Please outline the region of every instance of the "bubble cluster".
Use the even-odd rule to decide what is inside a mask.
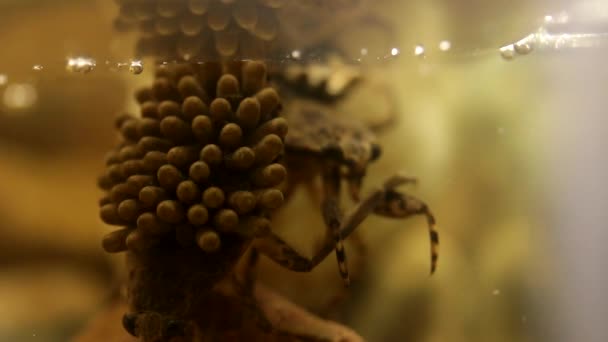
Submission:
[[[139,60],[134,60],[129,63],[129,72],[135,75],[138,75],[142,73],[144,69],[143,62]]]
[[[106,158],[106,169],[99,179],[99,186],[107,192],[100,202],[100,216],[105,223],[125,227],[107,235],[103,240],[103,247],[108,252],[145,249],[172,238],[181,245],[197,244],[202,250],[211,253],[221,249],[223,234],[236,234],[248,238],[267,233],[269,226],[268,213],[282,204],[283,194],[277,187],[286,177],[286,169],[277,162],[283,152],[283,142],[288,129],[285,119],[279,116],[280,100],[275,90],[266,86],[267,70],[262,62],[233,62],[227,63],[180,64],[158,68],[153,85],[136,92],[136,100],[140,103],[141,116],[121,115],[115,122],[123,140]]]
[[[91,72],[95,69],[96,65],[96,61],[94,59],[85,57],[76,57],[72,58],[68,58],[66,64],[66,70],[70,72],[74,72],[87,74],[87,73]]]
[[[499,49],[500,54],[503,59],[508,60],[512,60],[516,55],[516,51],[513,44],[509,44],[509,45],[504,46]]]
[[[115,28],[120,31],[136,30],[142,34],[136,52],[143,56],[151,56],[168,59],[195,60],[204,60],[222,57],[259,58],[272,47],[272,42],[277,38],[279,26],[277,12],[288,0],[119,0],[120,12],[115,21]]]
[[[414,47],[414,55],[418,57],[424,57],[425,55],[426,50],[424,46],[420,44],[419,44]]]

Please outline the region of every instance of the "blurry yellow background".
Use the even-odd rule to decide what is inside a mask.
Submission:
[[[543,89],[543,74],[539,59],[533,55],[510,62],[501,59],[496,48],[534,31],[539,19],[559,6],[526,1],[368,1],[373,20],[363,22],[354,17],[333,34],[332,44],[355,54],[365,47],[375,53],[397,47],[401,55],[382,62],[363,63],[364,83],[338,107],[345,116],[361,107],[373,112],[372,103],[384,89],[391,89],[398,114],[397,123],[380,134],[384,155],[370,167],[364,190],[401,170],[418,177],[421,184],[407,190],[426,201],[437,217],[441,243],[438,273],[429,278],[428,238],[423,218],[402,221],[370,216],[359,230],[367,246],[365,258],[358,257],[355,245],[347,245],[355,280],[351,289],[343,290],[333,255],[311,274],[293,274],[265,261],[260,270],[260,279],[304,306],[350,325],[370,341],[486,342],[537,341],[541,325],[533,296],[549,280],[542,237],[545,229],[542,200],[544,186],[542,144],[550,118]],[[130,59],[130,40],[110,30],[116,4],[109,1],[30,1],[0,1],[0,41],[4,47],[0,57],[0,74],[6,76],[6,82],[0,82],[0,336],[0,341],[64,341],[100,309],[115,285],[115,272],[121,257],[111,258],[100,249],[100,238],[107,230],[98,218],[96,176],[103,167],[103,156],[114,140],[113,114],[133,106],[131,89],[150,78],[150,67],[141,75],[104,71],[104,61]],[[313,215],[318,205],[302,190],[276,217],[274,228],[307,253],[323,230],[321,217]],[[63,68],[64,59],[81,53],[96,57],[98,70],[86,75],[68,73]],[[11,85],[33,85],[36,100],[15,105],[6,94]],[[439,51],[438,44],[445,39],[451,42],[451,51]],[[414,56],[414,47],[421,43],[426,51],[423,57]],[[27,98],[30,88],[17,90]]]

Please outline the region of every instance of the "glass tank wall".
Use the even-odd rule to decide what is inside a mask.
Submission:
[[[376,136],[383,153],[367,168],[360,192],[366,195],[398,171],[418,178],[418,183],[400,189],[425,201],[436,218],[440,241],[437,271],[430,277],[429,238],[425,218],[394,219],[371,214],[345,243],[352,283],[345,289],[333,254],[310,273],[295,273],[261,256],[256,280],[320,317],[341,323],[357,332],[365,341],[582,341],[607,341],[605,290],[608,282],[603,260],[608,256],[603,247],[608,189],[605,177],[608,158],[603,148],[608,130],[605,113],[608,76],[604,65],[608,52],[608,1],[467,1],[331,0],[237,1],[244,9],[237,14],[202,24],[188,17],[180,25],[163,19],[172,6],[160,1],[156,13],[129,13],[124,1],[86,0],[3,0],[0,5],[0,171],[0,341],[66,341],[80,335],[114,302],[125,279],[124,256],[105,253],[101,247],[102,237],[112,230],[100,220],[97,177],[104,170],[104,155],[118,141],[114,121],[120,112],[141,112],[133,94],[141,86],[151,84],[156,69],[179,60],[190,63],[242,59],[262,59],[275,74],[274,80],[290,83],[305,74],[310,87],[324,91],[302,94],[287,86],[285,92],[319,102],[333,115],[364,125]],[[272,230],[308,257],[326,234],[320,206],[323,190],[319,180],[298,187],[271,217]],[[355,206],[344,183],[341,201],[345,209]],[[239,40],[244,31],[262,42],[257,45]],[[122,329],[119,315],[110,329]],[[306,163],[299,172],[318,167]],[[290,125],[289,133],[303,128]]]

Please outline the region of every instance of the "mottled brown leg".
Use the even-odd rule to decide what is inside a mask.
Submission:
[[[259,259],[259,252],[254,248],[249,248],[240,260],[236,266],[233,275],[234,279],[233,279],[240,293],[245,296],[253,294],[253,289],[255,285],[256,279],[256,270],[257,262]]]
[[[430,249],[431,263],[431,274],[433,274],[436,268],[438,256],[439,235],[435,228],[436,220],[426,204],[417,198],[406,194],[393,191],[389,191],[385,193],[384,202],[375,209],[375,213],[384,216],[396,218],[404,218],[415,215],[423,215],[426,217],[429,231],[429,235],[431,247]]]
[[[356,250],[358,269],[362,269],[365,265],[364,261],[367,253],[367,247],[364,240],[362,238],[359,231],[353,231],[349,237],[351,244]],[[359,193],[364,174],[357,174],[355,173],[346,178],[349,189],[349,194],[353,202],[356,203],[360,201]],[[403,175],[398,176],[400,184],[416,184],[419,182],[416,178]],[[390,186],[395,186],[391,184],[387,184]]]
[[[305,257],[300,254],[274,233],[270,233],[269,235],[256,239],[253,244],[254,248],[267,257],[284,267],[293,271],[300,272],[309,272],[323,260],[333,249],[335,244],[331,235],[327,234],[319,251],[316,255],[316,257],[310,258]]]
[[[377,188],[355,205],[344,218],[340,227],[340,236],[344,238],[348,237],[370,213],[396,218],[403,218],[420,214],[425,215],[428,221],[431,244],[431,273],[435,270],[437,258],[438,234],[434,227],[436,221],[425,203],[411,196],[393,191],[395,187],[412,182],[411,178],[400,175],[395,175],[387,180],[382,187]],[[274,233],[256,239],[253,243],[253,247],[279,264],[291,270],[299,272],[308,272],[315,267],[331,253],[335,246],[334,236],[328,231],[319,249],[311,259],[301,255]]]
[[[324,197],[321,206],[322,215],[329,234],[333,237],[335,245],[336,256],[341,276],[346,287],[350,286],[350,282],[345,251],[344,247],[343,238],[340,232],[340,228],[342,219],[342,212],[339,205],[340,185],[341,180],[339,166],[331,165],[327,169],[323,174],[323,183]]]
[[[384,197],[385,193],[392,190],[397,187],[402,185],[416,182],[416,178],[409,177],[401,174],[397,174],[388,178],[381,187],[378,187],[370,192],[367,196],[357,203],[344,217],[341,227],[341,233],[343,237],[349,236],[369,214],[373,213],[377,207],[382,205],[385,201]]]
[[[427,218],[431,247],[431,273],[435,272],[438,255],[439,236],[435,228],[435,218],[425,203],[415,197],[397,192],[394,189],[402,185],[417,183],[417,179],[403,174],[396,174],[385,181],[382,187],[374,190],[361,201],[345,216],[341,226],[341,235],[345,237],[350,235],[368,215],[372,212],[376,214],[393,218],[405,218],[416,215],[423,215]]]
[[[371,213],[393,218],[405,218],[416,215],[423,215],[427,218],[431,248],[431,274],[435,272],[438,256],[439,237],[435,227],[435,218],[425,203],[415,197],[393,190],[398,186],[411,183],[416,183],[416,179],[399,174],[390,178],[385,182],[383,187],[375,190],[365,199],[357,204],[345,217],[342,226],[342,235],[347,236],[354,231],[359,224]]]

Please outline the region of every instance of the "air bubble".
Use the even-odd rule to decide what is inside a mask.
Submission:
[[[529,43],[518,43],[514,45],[514,48],[517,53],[521,55],[525,55],[529,53],[533,50],[533,45]]]
[[[391,51],[391,55],[393,56],[397,56],[400,52],[398,48],[392,48]]]
[[[605,47],[608,43],[608,33],[603,29],[606,25],[593,25],[587,26],[585,22],[577,22],[571,23],[570,16],[565,11],[557,15],[546,15],[543,19],[543,23],[538,29],[517,41],[511,44],[503,46],[499,51],[504,60],[510,60],[520,55],[526,55],[536,50],[541,51],[556,51],[569,49],[596,48]],[[566,30],[574,28],[576,32],[567,32]]]
[[[299,50],[295,50],[291,52],[291,57],[295,59],[300,59],[301,57],[301,51]]]
[[[416,45],[414,49],[414,55],[420,57],[424,57],[425,51],[425,47],[423,45],[419,44],[420,45]]]
[[[439,43],[439,49],[444,52],[450,50],[451,48],[451,42],[448,40],[444,40]]]
[[[501,47],[499,51],[502,58],[506,60],[512,60],[515,56],[515,49],[513,44],[509,44],[509,45]]]
[[[77,72],[86,74],[94,70],[96,66],[96,61],[90,58],[80,57],[75,58],[69,58],[66,66],[66,70],[70,72]]]
[[[38,94],[36,89],[33,85],[26,83],[21,84],[12,84],[6,88],[3,98],[4,105],[8,108],[13,109],[26,109],[32,107],[36,103],[38,98]]]
[[[518,41],[514,44],[514,49],[517,54],[521,55],[525,55],[529,53],[533,50],[534,44],[536,38],[536,34],[531,34]]]
[[[37,71],[41,71],[45,68],[42,65],[38,64],[34,65],[32,68],[32,70]]]
[[[135,75],[138,75],[142,73],[144,69],[143,64],[141,60],[132,60],[129,66],[129,72]]]

